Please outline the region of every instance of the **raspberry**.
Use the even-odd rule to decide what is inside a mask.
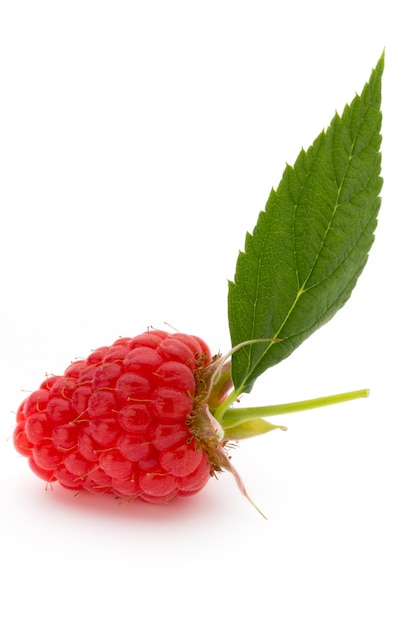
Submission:
[[[224,444],[218,440],[211,424],[204,416],[202,393],[207,385],[207,372],[212,361],[209,349],[201,339],[180,333],[173,334],[152,330],[133,338],[118,339],[113,345],[95,350],[85,359],[71,364],[61,376],[49,377],[19,406],[13,444],[19,452],[28,458],[31,469],[43,480],[60,483],[65,488],[96,493],[111,493],[122,498],[136,498],[153,503],[169,501],[175,497],[191,495],[202,489],[212,475],[220,469],[219,458],[223,452],[213,452],[212,447],[222,449]]]

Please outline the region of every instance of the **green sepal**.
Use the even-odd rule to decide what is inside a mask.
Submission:
[[[233,440],[237,441],[257,436],[278,429],[283,430],[287,430],[287,426],[274,425],[262,419],[253,419],[235,426],[233,426],[224,430],[224,440]]]

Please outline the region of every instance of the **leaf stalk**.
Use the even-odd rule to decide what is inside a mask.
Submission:
[[[346,392],[295,402],[266,406],[243,408],[229,408],[224,411],[221,418],[221,423],[224,428],[231,428],[248,421],[255,419],[259,419],[286,414],[319,408],[362,398],[367,398],[369,395],[369,389],[358,390]]]

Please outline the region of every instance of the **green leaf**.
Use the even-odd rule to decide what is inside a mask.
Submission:
[[[383,54],[362,92],[346,107],[341,116],[336,114],[327,130],[321,132],[307,152],[302,150],[293,167],[287,165],[277,191],[273,190],[252,234],[247,233],[244,252],[239,253],[234,281],[229,283],[228,309],[232,346],[251,340],[279,338],[283,341],[264,341],[244,346],[232,355],[232,378],[237,393],[249,392],[258,376],[287,357],[317,329],[328,321],[347,301],[366,263],[376,228],[382,182],[380,175],[381,161],[381,84],[384,62]]]

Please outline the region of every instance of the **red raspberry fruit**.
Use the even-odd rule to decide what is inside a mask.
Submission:
[[[14,435],[14,445],[19,452],[28,458],[31,469],[43,480],[59,483],[69,489],[112,494],[125,498],[137,498],[149,502],[166,502],[177,496],[187,496],[199,491],[222,465],[228,466],[221,439],[216,431],[208,411],[207,394],[210,366],[213,361],[208,347],[201,339],[189,335],[152,330],[135,337],[118,339],[112,346],[97,349],[86,359],[72,363],[61,376],[48,377],[19,407]],[[217,394],[216,403],[221,399]]]

